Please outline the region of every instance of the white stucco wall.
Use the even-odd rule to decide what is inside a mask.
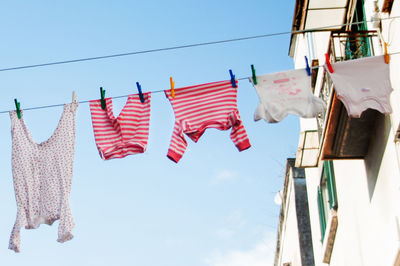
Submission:
[[[324,265],[326,264],[321,264],[322,260],[322,244],[321,239],[322,239],[320,227],[319,215],[317,202],[317,189],[320,182],[321,169],[316,167],[314,168],[309,168],[305,169],[308,199],[309,205],[309,210],[311,230],[312,235],[313,247],[314,251],[315,265]]]
[[[393,113],[378,121],[378,128],[373,138],[367,158],[363,160],[335,160],[334,165],[338,202],[338,227],[331,258],[330,265],[336,266],[353,265],[392,265],[400,247],[399,231],[396,219],[400,218],[400,190],[399,151],[394,142],[394,135],[400,122],[400,54],[391,56],[390,68],[392,86],[394,90],[391,96],[391,102]],[[322,265],[322,248],[317,197],[317,190],[321,176],[321,167],[306,169],[306,177],[315,261],[316,265]],[[400,18],[391,23],[384,22],[382,34],[389,40],[389,53],[400,52]],[[315,56],[319,59],[320,65],[324,63],[329,40],[329,33],[314,33],[314,44]],[[303,37],[298,37],[294,59],[296,68],[304,68],[304,55],[308,55],[307,43]],[[301,131],[315,129],[315,119],[300,119],[300,125]],[[367,20],[371,17],[373,10],[372,0],[365,0]],[[400,16],[400,0],[395,0],[392,10],[391,16]],[[318,96],[322,81],[321,68],[317,82],[315,94]],[[378,42],[375,46],[375,54],[382,54],[382,48]],[[381,6],[383,0],[378,2]]]
[[[278,262],[278,265],[283,265],[284,263],[291,262],[293,266],[301,266],[301,262],[299,240],[299,236],[297,224],[297,218],[296,213],[294,189],[293,178],[292,173],[289,174],[288,188],[285,208],[284,215],[283,226],[281,234],[280,245],[280,254]]]

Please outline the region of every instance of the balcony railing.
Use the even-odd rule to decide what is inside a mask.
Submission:
[[[373,53],[374,49],[373,44],[374,44],[373,39],[378,37],[378,33],[375,31],[333,31],[331,35],[330,46],[330,50],[332,54],[333,60],[331,61],[341,61],[354,59],[364,57],[371,56],[375,55]]]
[[[330,58],[331,62],[335,62],[355,59],[363,57],[374,56],[374,49],[373,42],[374,38],[378,38],[378,33],[375,31],[332,31],[330,41]],[[320,98],[325,101],[326,104],[328,104],[332,94],[333,85],[327,73],[324,73],[324,84],[322,89],[320,93]]]

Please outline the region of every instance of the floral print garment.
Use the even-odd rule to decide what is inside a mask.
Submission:
[[[20,248],[20,228],[31,229],[37,228],[43,223],[50,225],[55,221],[59,219],[58,237],[57,241],[64,242],[73,238],[72,231],[74,224],[69,205],[69,197],[73,172],[73,164],[75,137],[76,128],[75,125],[75,116],[78,103],[64,104],[64,109],[58,125],[52,136],[47,140],[39,144],[36,143],[28,130],[21,112],[21,119],[18,119],[16,111],[10,111],[12,140],[12,169],[15,193],[18,210],[15,224],[12,231],[9,244],[9,249],[19,252]]]

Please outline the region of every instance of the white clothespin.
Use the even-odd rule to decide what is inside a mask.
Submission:
[[[73,91],[72,94],[72,103],[76,104],[77,102],[77,97],[75,93],[75,91]]]

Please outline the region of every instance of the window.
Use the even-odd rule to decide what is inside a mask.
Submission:
[[[367,31],[368,30],[367,26],[365,13],[364,6],[364,0],[358,0],[356,6],[353,17],[353,22],[358,24],[352,24],[351,28],[351,32],[355,32],[359,34],[351,36],[347,39],[346,46],[346,60],[348,60],[362,57],[366,57],[371,56],[371,46]]]
[[[333,161],[324,161],[323,167],[320,184],[318,188],[318,206],[320,219],[321,235],[322,236],[321,240],[323,243],[327,225],[327,221],[329,221],[331,217],[331,210],[337,210],[338,204],[337,200],[335,180],[333,166]]]
[[[323,263],[330,263],[332,253],[335,240],[336,233],[338,225],[338,219],[337,212],[338,204],[336,192],[335,178],[333,168],[333,161],[324,161],[320,184],[318,188],[318,205],[320,222],[321,232],[321,238],[323,253]]]
[[[363,31],[367,30],[367,26],[365,16],[364,4],[364,0],[358,0],[356,6],[354,13],[353,20],[353,22],[363,22],[359,24],[354,24],[351,26],[351,30],[356,31]]]

